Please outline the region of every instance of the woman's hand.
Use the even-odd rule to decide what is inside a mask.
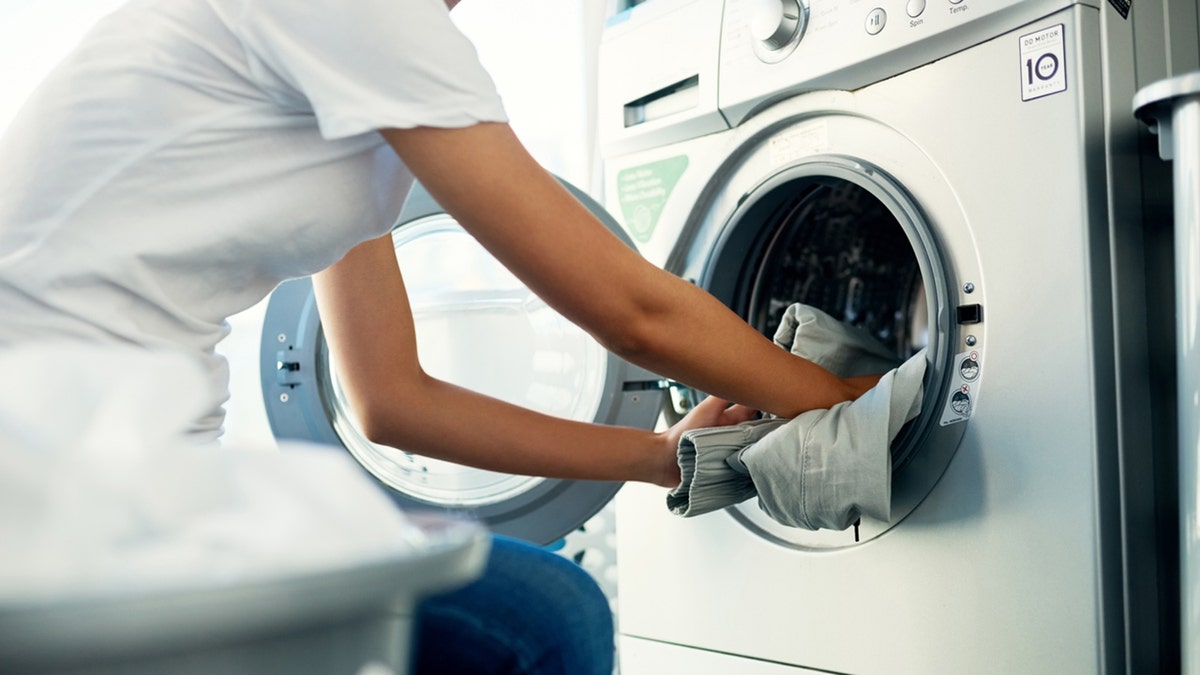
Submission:
[[[661,486],[673,488],[680,484],[681,477],[677,459],[677,448],[683,433],[693,429],[732,425],[753,419],[758,411],[743,405],[732,405],[726,400],[710,395],[702,401],[681,420],[660,434],[665,448],[661,479],[653,481]]]
[[[731,405],[727,400],[709,395],[681,420],[659,435],[666,447],[660,480],[653,481],[662,486],[673,488],[679,484],[681,477],[677,459],[677,447],[683,434],[692,429],[733,425],[752,419],[759,413],[755,409],[739,404]],[[875,374],[841,379],[850,394],[851,400],[856,399],[877,384],[882,375]]]

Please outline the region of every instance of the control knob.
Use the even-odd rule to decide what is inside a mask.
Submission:
[[[802,37],[807,23],[807,7],[798,0],[752,0],[749,27],[755,53],[761,60],[771,63],[780,61],[792,52]]]

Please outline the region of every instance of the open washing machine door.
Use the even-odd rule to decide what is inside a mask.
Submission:
[[[418,185],[414,185],[392,234],[413,310],[422,365],[433,376],[515,404],[567,419],[650,429],[655,426],[666,395],[663,379],[607,352],[592,337],[547,306],[487,252]],[[341,447],[353,455],[404,508],[453,511],[483,521],[494,532],[541,544],[556,542],[603,508],[622,484],[612,482],[545,479],[479,470],[372,443],[359,430],[328,353],[310,279],[286,281],[272,293],[265,315],[260,353],[260,369],[267,415],[273,432],[278,439],[298,439]],[[563,184],[629,246],[634,244],[604,209],[580,190]]]

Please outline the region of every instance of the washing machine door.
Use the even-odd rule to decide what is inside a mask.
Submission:
[[[857,114],[810,114],[799,99],[779,105],[778,119],[763,118],[763,133],[749,134],[747,142],[714,177],[710,200],[699,203],[666,267],[707,290],[768,337],[774,335],[788,306],[796,302],[813,306],[868,334],[896,355],[896,364],[923,353],[926,365],[920,414],[903,428],[892,443],[891,517],[887,522],[866,518],[846,532],[793,528],[776,523],[750,499],[727,510],[741,524],[771,542],[803,550],[828,550],[860,545],[886,533],[918,507],[942,476],[973,417],[981,386],[985,352],[982,278],[966,221],[946,181],[920,149],[892,129]],[[818,148],[782,153],[778,149],[815,131],[825,139]],[[704,394],[681,389],[679,398],[692,405]]]
[[[607,352],[592,337],[551,309],[493,258],[417,184],[407,200],[392,236],[413,309],[422,365],[432,376],[541,412],[570,419],[650,429],[655,425],[666,395],[663,379]],[[342,447],[361,463],[403,508],[449,510],[484,521],[493,531],[543,545],[558,541],[601,509],[619,489],[621,483],[544,479],[479,470],[372,443],[359,430],[329,355],[309,278],[282,283],[270,297],[265,317],[260,354],[262,384],[268,419],[276,438],[308,441]],[[620,227],[598,204],[573,186],[566,187],[628,245],[634,245]],[[462,411],[464,424],[470,424],[470,411]]]

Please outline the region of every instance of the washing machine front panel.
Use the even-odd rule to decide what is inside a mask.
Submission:
[[[562,418],[652,428],[663,399],[658,377],[612,356],[582,330],[551,309],[500,264],[418,187],[408,201],[392,237],[400,267],[404,270],[422,364],[431,375],[502,400]],[[262,353],[264,390],[270,422],[277,437],[313,440],[346,448],[404,507],[454,509],[482,519],[498,532],[544,544],[557,540],[597,512],[619,488],[619,483],[551,480],[479,470],[373,443],[359,429],[333,361],[329,357],[309,279],[284,283],[272,296],[265,321]],[[588,197],[571,188],[594,212],[603,213]],[[619,234],[621,229],[605,215],[605,222]]]
[[[948,326],[946,356],[962,354],[970,337],[980,349],[981,382],[969,420],[943,425],[944,417],[929,418],[929,436],[897,475],[894,505],[903,499],[906,476],[941,475],[901,520],[861,545],[792,545],[764,535],[727,511],[681,521],[666,510],[660,490],[634,485],[617,499],[621,632],[631,637],[827,672],[898,675],[1121,672],[1124,661],[1121,594],[1120,525],[1112,517],[1120,493],[1110,489],[1118,464],[1115,409],[1112,402],[1112,317],[1108,297],[1106,199],[1099,12],[1079,5],[900,76],[850,93],[813,92],[778,102],[727,133],[764,150],[733,158],[721,172],[734,188],[708,202],[678,270],[699,282],[716,254],[730,218],[772,180],[790,181],[787,170],[836,156],[861,166],[860,178],[877,171],[896,184],[929,228],[944,271],[946,317],[930,316],[931,325]],[[1067,90],[1032,100],[1021,99],[1020,40],[1057,27],[1063,29]],[[959,306],[981,305],[981,323],[959,324]],[[955,389],[954,359],[948,359],[943,369]],[[622,673],[641,675],[637,662],[622,663]],[[949,427],[959,436],[956,443],[937,441]]]

